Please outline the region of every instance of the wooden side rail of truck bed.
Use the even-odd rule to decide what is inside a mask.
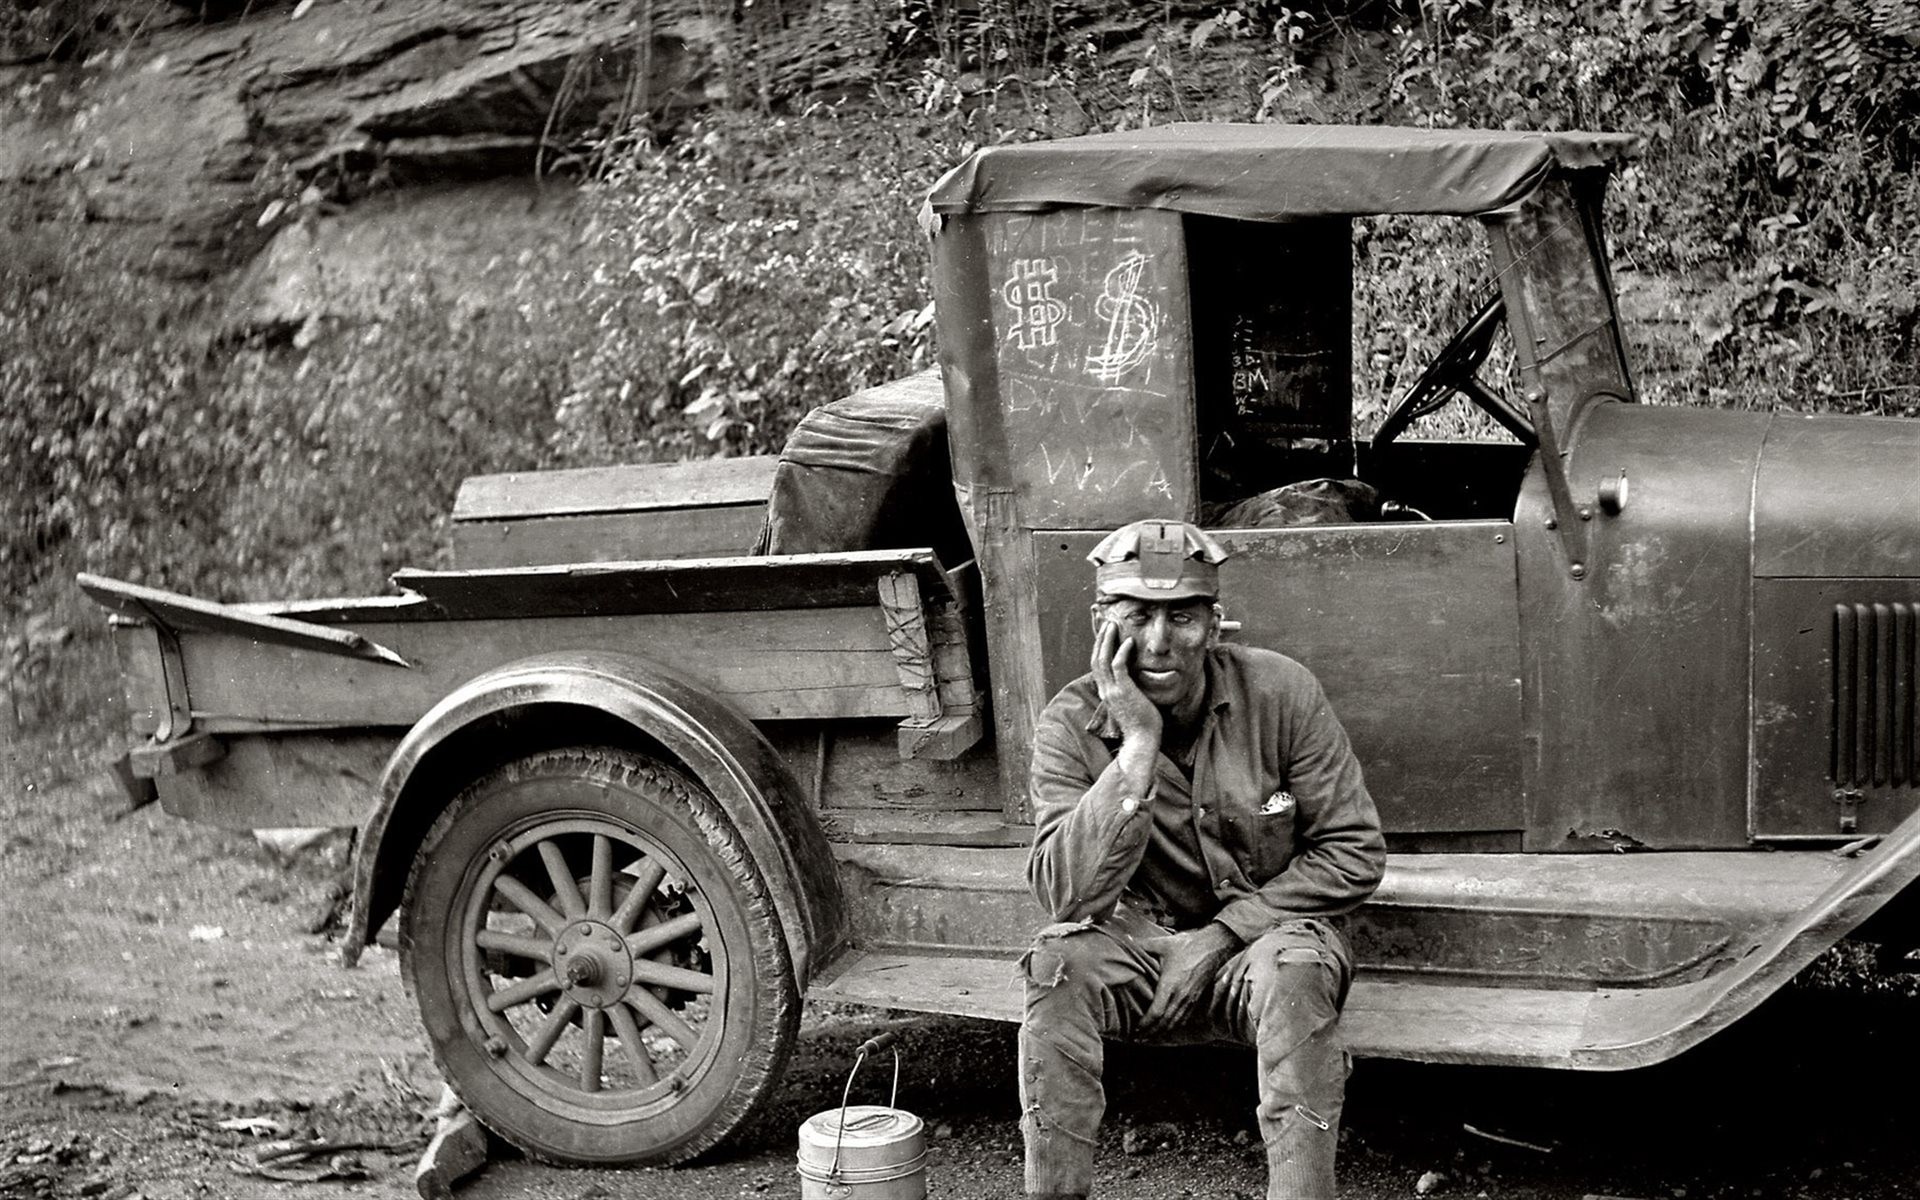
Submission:
[[[979,741],[982,727],[963,615],[973,584],[971,563],[949,572],[925,549],[650,561],[464,571],[403,571],[393,576],[403,595],[265,604],[221,604],[95,576],[81,576],[81,588],[111,611],[134,733],[148,739],[131,755],[132,774],[161,780],[160,797],[170,811],[228,825],[355,823],[362,814],[364,787],[402,732],[460,684],[494,667],[537,654],[596,650],[655,656],[752,720],[896,718],[902,757],[952,758]],[[241,778],[273,777],[301,763],[338,780],[336,801],[285,807],[269,796],[242,796]],[[222,771],[217,764],[228,753],[245,757]]]

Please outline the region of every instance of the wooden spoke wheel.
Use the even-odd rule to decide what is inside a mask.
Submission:
[[[431,828],[412,867],[402,911],[401,964],[447,1081],[482,1122],[532,1155],[574,1163],[675,1163],[708,1150],[742,1122],[776,1079],[792,1045],[799,1006],[789,961],[763,880],[715,799],[676,770],[627,751],[597,748],[546,752],[508,765],[467,788]]]

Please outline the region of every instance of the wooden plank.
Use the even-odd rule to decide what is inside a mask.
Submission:
[[[1591,993],[1435,986],[1374,981],[1362,977],[1352,987],[1340,1028],[1350,1051],[1365,1056],[1498,1065],[1566,1066],[1592,1000]],[[944,956],[854,950],[821,975],[807,991],[813,999],[1017,1022],[1023,1009],[1023,991],[1015,971],[1018,956]]]
[[[1023,1004],[1023,992],[1016,975],[1016,957],[996,958],[914,956],[855,951],[850,952],[808,987],[809,999],[950,1014],[1005,1021],[1019,1021]]]
[[[910,572],[894,571],[882,576],[877,583],[878,595],[903,689],[909,700],[910,719],[929,724],[941,716],[941,706],[925,613],[917,581]]]
[[[916,575],[923,595],[936,602],[947,599],[944,571],[930,549],[907,549],[841,553],[586,564],[466,571],[403,570],[393,575],[393,583],[427,598],[427,608],[407,613],[414,619],[544,618],[557,616],[705,612],[709,613],[874,605],[877,580],[895,570]]]
[[[928,720],[912,719],[902,722],[897,731],[899,756],[903,759],[947,760],[957,758],[978,743],[984,735],[984,721],[979,713],[969,711],[952,713]]]
[[[360,825],[376,797],[379,776],[402,730],[367,733],[254,735],[230,738],[225,757],[201,769],[156,779],[162,807],[174,816],[234,829]]]
[[[424,597],[410,593],[355,597],[311,598],[231,603],[228,607],[247,612],[272,615],[319,624],[342,624],[379,620],[433,619],[436,610]]]
[[[202,768],[216,762],[226,754],[226,745],[211,733],[197,732],[163,742],[138,745],[128,755],[128,767],[134,775],[150,779]]]
[[[1031,827],[1019,827],[1024,839],[1019,847],[960,848],[931,845],[835,845],[834,858],[843,868],[851,867],[884,886],[909,881],[925,889],[974,892],[988,890],[1014,894],[1033,905],[1026,878],[1028,859],[1024,838],[1031,838]],[[1006,946],[1023,945],[1029,933],[1046,922],[1036,906],[1031,929],[1012,931]]]
[[[918,811],[826,808],[819,816],[830,841],[859,844],[995,847],[1026,846],[1032,838],[1032,826],[1006,824],[999,814],[979,812],[942,813]]]
[[[115,616],[110,624],[132,732],[145,737],[157,731],[168,716],[167,684],[158,632],[152,624],[144,620]]]
[[[404,668],[407,661],[358,632],[325,627],[95,575],[83,573],[76,578],[79,585],[94,601],[120,615],[149,620],[157,626],[177,630],[201,630],[237,633],[261,641],[327,653],[347,655]]]
[[[1036,931],[1049,922],[1026,883],[1026,847],[836,843],[834,849],[856,943],[866,949],[913,953],[988,955],[1023,949]]]
[[[1027,774],[1037,716],[1051,695],[1046,691],[1041,639],[1041,616],[1033,537],[1024,527],[1015,495],[1005,492],[989,492],[978,498],[982,511],[976,512],[990,673],[996,689],[994,709],[995,731],[1003,778],[1004,816],[1010,824],[1030,821]]]
[[[756,720],[907,716],[908,708],[877,606],[749,613],[699,612],[614,616],[373,623],[361,626],[370,636],[399,648],[416,667],[401,673],[374,664],[217,633],[186,634],[182,643],[196,727],[211,730],[412,724],[445,694],[487,669],[531,655],[563,651],[634,651],[668,665]]]
[[[765,503],[732,506],[488,521],[455,522],[452,530],[454,561],[462,570],[572,563],[698,558],[746,554],[751,550],[765,522]]]
[[[640,464],[473,476],[463,481],[456,496],[452,517],[455,522],[502,520],[532,517],[765,503],[771,488],[778,457],[769,455],[668,463]]]
[[[1503,988],[1476,988],[1376,980],[1363,976],[1354,982],[1341,1022],[1342,1034],[1352,1052],[1364,1056],[1484,1065],[1567,1066],[1584,1027],[1594,993]]]
[[[415,1169],[415,1190],[422,1200],[451,1200],[460,1182],[481,1170],[488,1160],[488,1135],[469,1111],[461,1107],[455,1097],[452,1109],[440,1115],[435,1132]]]
[[[997,763],[991,754],[980,753],[944,759],[904,760],[898,750],[896,729],[877,737],[834,738],[831,743],[824,778],[825,807],[832,809],[867,809],[945,813],[975,812],[997,813],[1000,803]]]
[[[961,756],[985,735],[985,722],[979,711],[962,596],[968,581],[955,580],[950,573],[949,584],[956,587],[956,601],[926,607],[922,624],[931,658],[926,685],[936,693],[929,713],[911,718],[898,728],[898,747],[901,758],[951,759]],[[907,682],[906,669],[903,665],[903,683]]]
[[[103,815],[110,821],[119,819],[142,807],[157,801],[158,793],[152,779],[133,772],[131,753],[121,753],[110,763],[109,770],[120,790],[122,803],[106,805]]]
[[[950,708],[971,711],[977,704],[968,632],[963,610],[955,604],[933,606],[929,613],[929,629],[943,709]]]
[[[824,765],[821,761],[818,727],[769,727],[765,732],[799,779],[818,780],[827,809],[894,810],[945,813],[973,812],[997,816],[1001,804],[998,765],[991,752],[977,751],[949,760],[903,760],[897,751],[896,730],[891,724],[874,722],[828,730]]]
[[[1745,852],[1703,851],[1650,854],[1500,854],[1448,853],[1390,854],[1385,878],[1368,903],[1369,908],[1436,908],[1520,912],[1561,912],[1652,921],[1692,918],[1727,920],[1743,925],[1766,926],[1792,917],[1850,872],[1854,862],[1827,852]]]

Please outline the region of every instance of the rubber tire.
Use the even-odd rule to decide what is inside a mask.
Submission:
[[[402,902],[399,945],[403,977],[418,1007],[445,1080],[482,1124],[532,1157],[574,1165],[678,1164],[714,1147],[747,1119],[779,1079],[796,1037],[800,1005],[790,962],[765,882],[731,823],[711,794],[674,768],[622,749],[591,747],[544,752],[511,763],[477,780],[450,804],[431,827],[414,859]],[[663,1108],[612,1121],[604,1114],[569,1115],[564,1104],[536,1103],[502,1077],[469,998],[450,965],[450,933],[491,848],[515,833],[567,815],[609,818],[660,844],[683,865],[715,914],[727,952],[726,1011],[749,1019],[726,1021],[700,1075]],[[565,785],[575,798],[560,810],[542,806],[547,784]],[[578,803],[583,790],[599,798],[592,806]]]

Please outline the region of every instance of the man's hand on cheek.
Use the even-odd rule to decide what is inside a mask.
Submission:
[[[1163,723],[1160,711],[1141,690],[1130,671],[1136,647],[1133,639],[1125,636],[1117,622],[1102,619],[1091,657],[1091,666],[1099,696],[1126,741],[1150,742],[1157,749]]]

